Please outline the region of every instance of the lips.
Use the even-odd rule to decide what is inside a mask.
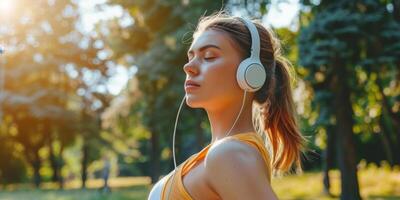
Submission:
[[[189,80],[188,79],[185,83],[185,86],[194,86],[198,87],[201,86],[197,83],[193,81]]]
[[[187,80],[185,83],[185,89],[187,92],[192,90],[195,89],[199,88],[200,86],[201,85],[196,82],[191,80]]]

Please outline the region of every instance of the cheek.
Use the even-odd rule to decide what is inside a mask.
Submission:
[[[216,83],[220,83],[225,85],[234,85],[232,84],[236,82],[236,73],[237,65],[234,63],[227,60],[222,60],[218,62],[217,62],[207,67],[207,76],[212,77]]]
[[[221,59],[221,60],[210,65],[206,68],[207,71],[205,72],[206,76],[205,78],[212,83],[212,87],[225,89],[234,88],[236,85],[237,87],[236,74],[237,67],[236,63],[226,60]]]

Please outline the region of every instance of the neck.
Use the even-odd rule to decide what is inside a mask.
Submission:
[[[230,136],[241,133],[250,132],[254,132],[254,129],[252,121],[252,102],[246,100],[243,110],[238,119],[234,127],[232,127],[239,113],[242,103],[238,104],[236,103],[232,105],[221,108],[217,110],[207,110],[208,118],[210,122],[211,128],[212,137],[211,144],[227,136],[229,130],[232,129],[228,136]]]

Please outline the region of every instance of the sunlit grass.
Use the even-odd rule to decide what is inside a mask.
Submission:
[[[80,181],[72,181],[65,184],[66,190],[57,190],[57,184],[44,183],[41,190],[35,190],[25,184],[13,185],[7,187],[4,191],[0,192],[0,199],[9,200],[16,200],[25,199],[34,200],[38,199],[42,200],[94,200],[111,199],[115,200],[142,199],[146,199],[151,187],[149,177],[129,177],[125,178],[114,178],[109,181],[112,188],[112,193],[103,193],[100,189],[103,183],[101,179],[89,180],[87,184],[89,189],[85,190],[78,189],[80,185]],[[323,193],[322,176],[321,172],[308,172],[301,175],[292,175],[273,179],[272,184],[275,191],[281,200],[337,200],[340,193],[340,173],[336,170],[330,171],[331,183],[331,192],[334,197],[330,197]],[[386,200],[391,200],[400,199],[400,168],[391,169],[385,164],[379,168],[374,165],[360,166],[359,173],[360,190],[363,199]]]
[[[112,189],[112,193],[105,193],[100,190],[96,189],[92,189],[82,190],[78,189],[68,190],[21,190],[10,192],[0,192],[0,199],[5,200],[101,200],[106,199],[125,200],[141,200],[146,199],[149,188],[148,186],[135,186],[135,187]]]
[[[109,181],[109,186],[112,188],[121,188],[126,187],[143,186],[150,185],[151,179],[148,177],[119,177],[117,178],[111,178]],[[6,191],[10,191],[21,190],[21,189],[26,190],[34,189],[34,186],[31,184],[12,184],[8,185],[4,188],[0,188]],[[100,188],[102,187],[104,183],[102,179],[89,179],[86,183],[86,187],[89,189],[93,189]],[[66,181],[64,185],[64,189],[69,190],[76,189],[80,189],[81,185],[81,181],[79,180],[74,180],[70,181]],[[46,190],[54,190],[58,189],[59,185],[56,183],[47,182],[49,183],[42,183],[41,185],[41,189]]]
[[[273,179],[272,184],[275,191],[281,199],[284,199],[325,200],[337,199],[340,194],[340,172],[337,170],[333,170],[329,172],[331,183],[330,193],[334,196],[330,197],[323,193],[323,187],[322,183],[323,177],[322,173],[318,172],[312,173],[307,173],[297,176],[296,175]],[[373,164],[368,165],[368,167],[362,164],[359,165],[358,178],[359,178],[360,190],[361,196],[365,199],[377,199],[375,200],[383,199],[387,200],[392,199],[400,199],[400,169],[396,168],[392,170],[387,164],[383,163],[380,168]]]
[[[58,184],[54,183],[43,183],[40,190],[35,190],[31,184],[16,184],[8,185],[3,192],[0,192],[0,200],[23,200],[27,199],[32,200],[101,200],[106,199],[125,200],[139,200],[146,199],[148,193],[151,188],[150,183],[150,177],[119,177],[110,179],[109,184],[111,188],[111,193],[105,193],[100,189],[103,185],[103,179],[93,179],[87,181],[87,189],[79,189],[81,185],[81,181],[75,180],[65,183],[65,190],[58,190]]]

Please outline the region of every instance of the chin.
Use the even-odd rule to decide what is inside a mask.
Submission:
[[[194,108],[202,108],[200,101],[196,100],[196,98],[190,95],[186,95],[186,103],[189,107]]]

